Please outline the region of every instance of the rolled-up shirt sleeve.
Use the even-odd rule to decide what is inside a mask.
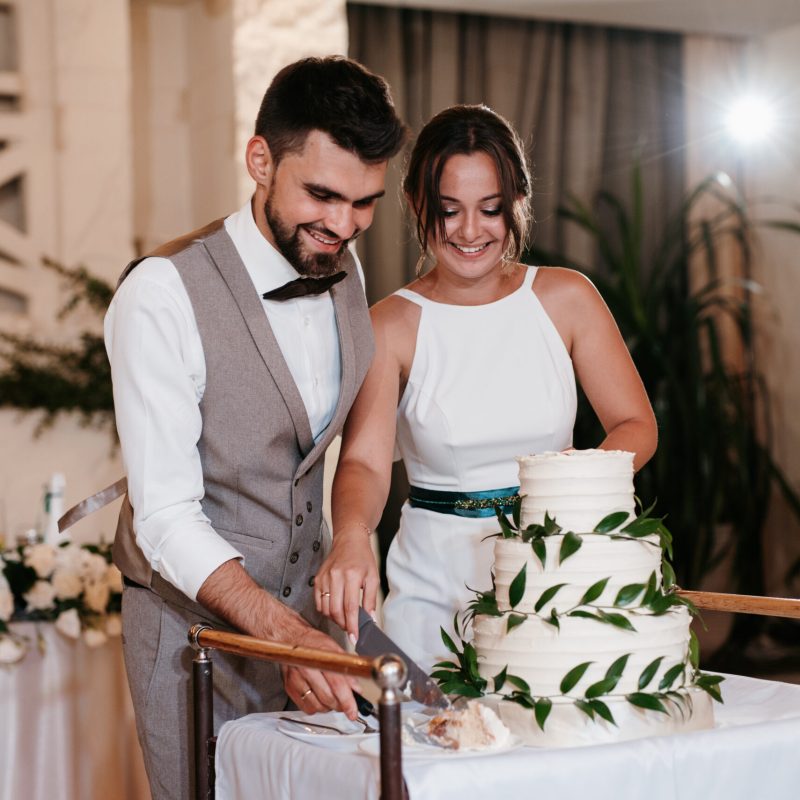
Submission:
[[[135,540],[154,570],[194,601],[205,579],[224,562],[243,556],[216,532],[201,507],[204,490],[202,468],[197,445],[203,428],[199,405],[205,385],[205,366],[201,343],[190,301],[171,261],[150,257],[137,266],[117,291],[105,319],[105,343],[111,366],[116,420],[128,482],[128,493],[134,512]]]

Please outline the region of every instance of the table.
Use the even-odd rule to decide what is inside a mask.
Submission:
[[[138,800],[150,797],[135,731],[132,708],[124,670],[120,640],[116,638],[92,650],[84,642],[67,639],[49,623],[12,623],[14,632],[27,636],[32,645],[22,662],[0,668],[0,800]],[[37,637],[41,637],[44,653],[36,647]]]
[[[404,759],[404,772],[411,799],[462,800],[466,797],[530,797],[536,800],[736,800],[796,800],[800,792],[800,686],[729,675],[723,685],[724,705],[715,704],[716,726],[714,730],[590,747],[550,749],[522,748],[508,753],[470,758],[448,756]],[[275,730],[275,714],[254,714],[223,725],[217,745],[217,800],[283,800],[324,797],[328,800],[378,799],[378,764],[375,758],[359,752],[332,751],[291,739]]]

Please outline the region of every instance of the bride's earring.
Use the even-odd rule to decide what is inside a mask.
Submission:
[[[421,275],[427,258],[427,251],[423,250],[415,266],[415,274],[418,279]]]

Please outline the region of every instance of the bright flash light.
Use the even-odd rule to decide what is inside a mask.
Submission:
[[[760,141],[766,138],[774,128],[775,120],[775,113],[771,104],[765,99],[753,95],[743,97],[732,106],[727,114],[726,123],[730,134],[736,139],[744,144],[748,144]]]

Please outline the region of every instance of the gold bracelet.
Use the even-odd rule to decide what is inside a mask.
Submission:
[[[347,528],[348,529],[353,526],[357,526],[361,528],[367,536],[367,538],[371,536],[373,532],[367,525],[362,522],[355,522],[348,525]]]

